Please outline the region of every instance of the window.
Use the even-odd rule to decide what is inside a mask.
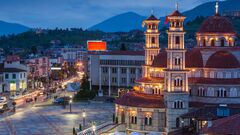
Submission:
[[[112,72],[113,74],[117,73],[117,68],[112,68]]]
[[[137,124],[137,113],[134,111],[133,110],[130,114],[131,123],[133,124]]]
[[[237,97],[237,89],[235,88],[231,88],[230,91],[230,97]]]
[[[123,84],[126,83],[126,78],[121,78],[121,80]]]
[[[131,78],[130,81],[131,83],[135,83],[135,78]]]
[[[117,78],[115,77],[112,78],[112,83],[116,83],[117,82]]]
[[[175,60],[175,65],[180,65],[181,64],[181,60],[180,57],[176,57]]]
[[[151,43],[154,44],[156,43],[155,38],[156,37],[152,37],[151,39]]]
[[[145,125],[150,126],[152,125],[152,116],[148,114],[145,116],[145,117],[144,121]]]
[[[212,87],[208,88],[207,92],[207,96],[209,96],[213,97],[214,95],[214,88],[210,88]]]
[[[206,45],[206,39],[203,39],[203,47],[207,46]]]
[[[20,73],[20,77],[22,80],[22,73]]]
[[[221,39],[221,47],[224,47],[225,44],[225,40],[223,39]]]
[[[130,72],[131,74],[135,74],[136,71],[135,68],[131,68]]]
[[[108,73],[108,68],[106,67],[102,67],[102,72],[104,73]]]
[[[181,37],[177,36],[176,35],[175,44],[180,44],[180,38]]]
[[[224,88],[220,88],[217,92],[217,97],[226,97],[227,95],[227,93],[225,89]]]
[[[122,74],[126,74],[126,68],[122,68],[121,71]]]
[[[206,96],[206,92],[204,88],[202,87],[201,86],[198,90],[198,96]]]
[[[215,40],[213,38],[211,41],[211,46],[214,47],[215,45]]]
[[[183,84],[183,82],[181,78],[180,77],[176,77],[178,78],[175,78],[174,82],[174,86],[177,87],[181,87]]]
[[[5,74],[5,79],[9,79],[9,74]]]
[[[16,74],[12,74],[12,78],[15,79],[16,79]]]
[[[10,85],[10,91],[16,91],[16,83],[15,82],[11,82]]]
[[[183,107],[183,102],[181,101],[174,101],[173,106],[174,109],[182,109]]]
[[[230,112],[229,107],[228,109],[226,105],[221,105],[223,106],[219,105],[221,106],[217,108],[217,116],[220,117],[228,117],[230,114]]]

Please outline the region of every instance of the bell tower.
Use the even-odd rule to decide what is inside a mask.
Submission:
[[[178,5],[176,10],[170,15],[167,18],[169,22],[169,30],[167,31],[168,37],[168,48],[166,49],[167,53],[167,69],[163,72],[165,72],[164,89],[165,89],[164,98],[166,106],[166,117],[167,131],[170,132],[175,130],[179,128],[185,123],[179,119],[180,116],[188,112],[189,104],[188,82],[188,78],[187,76],[188,70],[185,69],[185,54],[186,52],[184,44],[184,37],[185,33],[184,28],[184,22],[185,18],[178,10]]]
[[[149,66],[151,66],[152,62],[153,62],[154,58],[159,52],[160,51],[159,44],[159,36],[160,34],[158,30],[158,26],[160,22],[160,20],[158,20],[153,14],[145,20],[143,22],[143,27],[146,26],[145,37],[145,48],[144,46],[145,52],[145,61],[144,72],[143,77],[148,77],[149,75]]]

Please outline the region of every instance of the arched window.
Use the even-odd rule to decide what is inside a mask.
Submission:
[[[198,96],[206,96],[206,91],[203,87],[199,87],[198,92]]]
[[[180,57],[177,56],[175,59],[175,65],[180,65],[181,64],[181,60]]]
[[[207,91],[207,96],[209,96],[213,97],[214,95],[214,88],[210,87],[209,87]]]
[[[174,82],[174,86],[179,87],[181,87],[183,84],[183,82],[181,78],[180,77],[176,77],[178,78],[175,78]]]
[[[207,46],[206,45],[206,39],[204,37],[203,42],[203,47]]]
[[[130,117],[132,125],[133,124],[137,124],[137,115],[135,111],[134,111],[130,113]]]
[[[176,44],[180,44],[180,37],[178,36],[176,36],[175,41]]]
[[[229,46],[233,46],[233,41],[231,40],[229,40]]]
[[[225,40],[223,39],[221,39],[221,47],[224,47],[225,45]]]
[[[219,90],[217,92],[217,97],[227,97],[227,91],[223,88],[219,88]]]
[[[215,40],[213,38],[211,41],[211,46],[214,47],[215,45]]]
[[[148,114],[145,116],[145,117],[144,121],[145,125],[151,126],[152,124],[152,116]]]
[[[155,38],[156,37],[152,37],[151,39],[151,43],[154,44],[156,43]]]
[[[184,105],[182,101],[178,100],[176,100],[175,102],[174,100],[173,107],[175,109],[180,109],[184,108]]]
[[[237,89],[235,88],[231,88],[230,91],[230,97],[237,97]]]

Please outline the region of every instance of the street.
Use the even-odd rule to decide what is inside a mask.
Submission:
[[[92,122],[101,123],[107,122],[112,120],[112,115],[114,111],[114,107],[113,104],[107,103],[73,103],[72,106],[72,113],[69,112],[69,104],[64,110],[62,106],[54,105],[46,105],[32,106],[30,105],[24,108],[17,109],[16,113],[12,115],[6,116],[8,114],[0,115],[0,131],[1,135],[72,135],[73,127],[78,128],[79,124],[83,124],[82,113],[84,109],[86,113],[86,126],[88,125],[90,126]]]

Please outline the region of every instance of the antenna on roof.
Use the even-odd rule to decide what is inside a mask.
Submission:
[[[154,11],[155,10],[151,9],[151,15],[154,15]]]
[[[220,1],[216,0],[216,5],[215,6],[216,10],[216,14],[220,13],[219,12],[219,2]]]
[[[180,9],[179,8],[179,3],[177,1],[176,3],[175,7],[176,5],[176,10]]]

